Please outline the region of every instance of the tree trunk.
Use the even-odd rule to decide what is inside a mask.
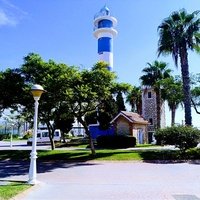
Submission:
[[[137,113],[141,115],[142,115],[142,99],[137,105]]]
[[[192,100],[194,99],[191,99],[192,103],[197,114],[200,114],[200,113],[197,109],[197,107],[194,101]]]
[[[96,154],[94,145],[90,132],[88,128],[87,129],[86,134],[87,134],[89,138],[89,142],[91,151],[91,154],[94,156]]]
[[[53,151],[55,148],[55,144],[54,140],[52,136],[48,137],[50,138],[51,148]],[[51,133],[50,135],[52,135]]]
[[[80,117],[77,118],[78,120],[83,126],[85,130],[85,132],[89,138],[89,143],[91,151],[91,154],[94,156],[96,154],[94,144],[92,139],[91,134],[85,121]]]
[[[191,126],[192,124],[191,106],[191,99],[190,82],[189,72],[188,57],[187,59],[188,55],[187,52],[186,47],[181,49],[180,57],[181,65],[181,69],[183,85],[184,102],[185,120],[185,125],[187,125]]]
[[[171,126],[174,126],[175,124],[175,117],[176,111],[176,107],[173,106],[171,110]]]
[[[54,136],[54,130],[49,122],[48,124],[47,122],[48,133],[49,131],[49,137],[52,151],[53,150],[55,149],[55,143],[53,138]]]
[[[62,138],[62,142],[65,143],[66,143],[64,132],[63,131],[61,132]]]

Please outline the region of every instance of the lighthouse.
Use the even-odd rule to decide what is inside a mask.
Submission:
[[[113,38],[117,35],[117,31],[115,28],[117,24],[117,21],[115,17],[111,16],[110,11],[107,6],[104,6],[94,17],[94,31],[93,33],[95,37],[98,41],[98,49],[99,61],[103,61],[107,63],[108,65],[108,70],[111,70],[112,72],[113,66]]]

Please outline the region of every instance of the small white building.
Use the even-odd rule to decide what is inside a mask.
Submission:
[[[148,127],[149,122],[142,117],[142,116],[137,113],[124,111],[121,111],[111,122],[111,124],[113,124],[116,134],[126,135],[129,136],[133,136],[136,138],[136,142],[140,144],[147,143],[148,143],[147,125]]]

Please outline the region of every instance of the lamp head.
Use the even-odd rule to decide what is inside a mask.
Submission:
[[[36,98],[34,97],[40,98],[43,92],[45,92],[45,91],[41,85],[35,84],[34,84],[31,89],[31,92],[34,98]]]

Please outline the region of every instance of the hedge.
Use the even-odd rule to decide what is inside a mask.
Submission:
[[[160,129],[156,131],[155,136],[156,141],[157,139],[157,144],[161,144],[174,145],[180,149],[182,151],[184,151],[190,148],[196,147],[197,145],[200,141],[200,130],[197,130],[199,129],[188,126],[174,126],[172,127],[168,127],[164,129]]]
[[[97,146],[100,148],[124,148],[135,147],[136,143],[136,139],[135,137],[131,137],[123,135],[103,135],[105,136],[101,136],[97,137]]]

